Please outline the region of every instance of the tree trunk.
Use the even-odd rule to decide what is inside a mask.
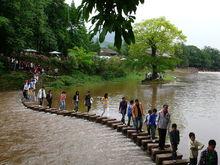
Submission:
[[[158,78],[157,65],[153,63],[152,65],[151,63],[152,69],[151,74],[147,73],[144,81],[143,79],[143,83],[145,81],[154,80]],[[156,58],[156,55],[157,49],[156,45],[152,45],[151,48],[151,56],[152,58]]]
[[[156,64],[152,64],[152,77],[151,78],[152,80],[157,79],[158,75],[157,70],[157,65]],[[156,46],[152,46],[151,48],[152,50],[152,54],[150,55],[154,58],[156,58],[156,50],[157,52]]]
[[[152,75],[151,79],[154,80],[158,78],[157,67],[157,65],[156,64],[152,64]]]

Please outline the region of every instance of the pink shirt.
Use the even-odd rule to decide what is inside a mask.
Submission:
[[[66,97],[66,94],[61,94],[60,97],[60,101],[65,101]]]

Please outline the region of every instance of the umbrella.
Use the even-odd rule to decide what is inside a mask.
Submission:
[[[25,52],[38,52],[36,50],[32,49],[24,49]]]
[[[57,55],[62,53],[57,51],[51,51],[53,52],[49,52],[49,54],[57,54]]]

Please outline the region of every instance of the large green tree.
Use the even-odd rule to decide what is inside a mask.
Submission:
[[[9,54],[12,52],[19,52],[24,49],[28,48],[32,48],[42,53],[46,53],[50,51],[57,50],[63,52],[61,53],[67,54],[67,50],[75,46],[82,47],[87,50],[93,49],[94,42],[90,40],[90,36],[88,33],[83,21],[82,22],[81,16],[74,4],[74,3],[70,6],[65,3],[65,0],[0,0],[0,53]],[[95,44],[97,50],[98,45]]]
[[[197,47],[193,45],[188,45],[184,47],[184,52],[187,57],[188,57],[189,63],[189,67],[192,67],[201,68],[202,53],[200,49]]]
[[[69,33],[70,40],[73,42],[70,42],[69,48],[72,48],[76,46],[78,47],[82,47],[86,50],[88,51],[89,50],[98,52],[100,49],[99,43],[98,42],[94,42],[91,37],[90,34],[89,35],[85,26],[84,21],[81,14],[78,10],[78,8],[76,8],[74,3],[72,3],[70,8],[69,9],[69,20],[70,25],[68,29]]]
[[[202,68],[206,69],[211,70],[219,71],[220,69],[220,50],[216,49],[217,48],[212,48],[208,46],[206,46],[201,50],[202,54]]]
[[[134,26],[134,31],[136,40],[135,44],[131,45],[130,50],[131,55],[136,55],[142,58],[141,61],[146,62],[148,65],[152,70],[152,74],[151,79],[156,79],[158,75],[157,73],[173,67],[175,62],[175,58],[172,58],[173,54],[174,54],[176,45],[185,41],[186,37],[183,35],[182,31],[165,19],[165,17],[161,17],[159,18],[149,19],[143,22],[139,23]]]
[[[2,52],[6,52],[15,51],[19,50],[19,47],[23,47],[26,46],[25,40],[30,39],[33,34],[31,30],[31,28],[33,20],[33,14],[31,11],[32,6],[32,2],[30,0],[26,0],[22,1],[10,0],[12,1],[1,1],[0,10],[0,16],[6,20],[7,20],[7,25],[3,26],[0,27],[1,36],[0,39],[1,47],[0,51]],[[31,41],[28,42],[31,43]]]
[[[178,66],[181,67],[194,67],[198,69],[205,70],[210,70],[219,71],[220,69],[220,52],[218,49],[210,47],[211,46],[206,46],[202,49],[199,48],[193,45],[185,45],[183,44],[178,46],[175,50],[175,56],[181,60],[181,61]]]

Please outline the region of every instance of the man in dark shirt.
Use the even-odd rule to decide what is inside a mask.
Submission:
[[[127,102],[125,98],[126,97],[123,97],[121,102],[120,103],[119,107],[119,111],[122,115],[122,119],[120,120],[124,123],[122,124],[125,124],[125,117],[127,109]]]
[[[91,103],[92,105],[91,100],[91,98],[90,91],[88,91],[86,97],[85,95],[85,100],[84,101],[85,105],[87,108],[87,112],[89,112],[91,108]]]
[[[51,108],[52,106],[52,98],[53,100],[52,92],[53,91],[49,90],[46,96],[46,99],[48,103],[48,107]]]
[[[218,159],[217,152],[215,150],[216,143],[215,140],[210,140],[208,144],[208,146],[206,150],[202,151],[199,163],[199,165],[218,165]]]
[[[179,130],[177,130],[177,126],[174,122],[174,124],[172,124],[172,131],[170,133],[170,139],[172,150],[172,157],[175,162],[177,158],[177,152],[178,146],[180,139],[179,134]]]

